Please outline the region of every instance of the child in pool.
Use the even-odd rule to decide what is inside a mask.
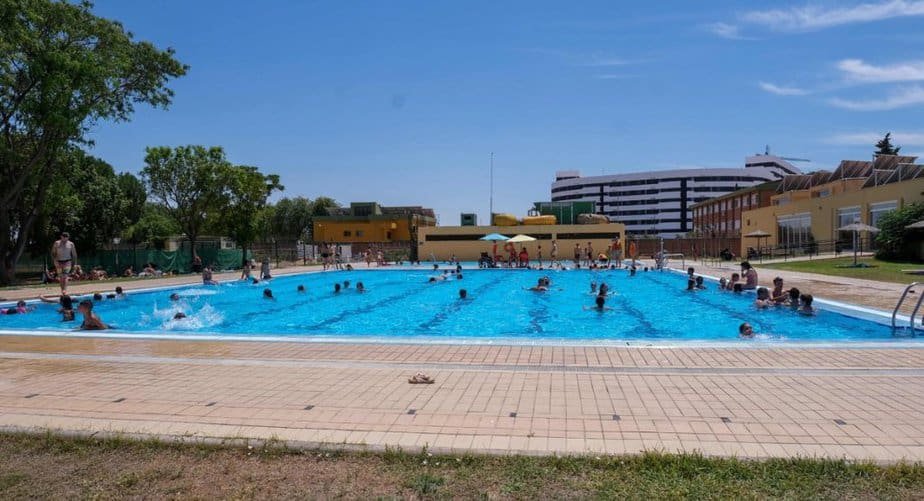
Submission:
[[[89,300],[84,300],[79,303],[78,312],[82,314],[84,318],[80,328],[82,330],[104,330],[109,328],[93,311],[93,302]]]

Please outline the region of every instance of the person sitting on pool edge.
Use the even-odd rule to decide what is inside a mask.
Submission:
[[[739,338],[754,338],[755,334],[750,324],[744,321],[739,327]]]
[[[213,273],[210,265],[208,265],[203,268],[202,275],[202,280],[204,285],[219,285],[218,282],[213,279]]]
[[[89,300],[82,300],[78,306],[78,312],[83,315],[83,321],[79,328],[82,330],[103,330],[111,328],[103,322],[93,311],[93,302]]]
[[[742,289],[749,290],[756,289],[758,282],[758,275],[756,270],[752,267],[748,261],[744,261],[740,264],[743,278],[745,282]]]
[[[812,305],[813,301],[813,296],[810,294],[802,294],[800,297],[801,302],[801,306],[798,311],[801,314],[809,316],[817,314]]]

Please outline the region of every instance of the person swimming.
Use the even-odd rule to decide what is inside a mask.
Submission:
[[[93,311],[93,302],[89,300],[82,300],[78,306],[78,312],[82,314],[84,318],[82,323],[79,328],[82,330],[104,330],[109,328]]]
[[[68,322],[75,320],[75,313],[73,307],[73,300],[71,296],[66,294],[62,294],[59,299],[60,305],[58,312],[62,314],[62,321]]]
[[[262,296],[264,299],[275,300],[275,298],[270,288],[264,288]]]
[[[334,292],[335,294],[339,294],[341,291],[341,287],[340,283],[335,283],[334,286]]]
[[[765,287],[759,287],[757,290],[757,297],[754,304],[757,308],[765,308],[774,304],[770,296],[769,290]]]
[[[809,316],[811,315],[815,315],[816,311],[812,305],[813,301],[813,296],[810,294],[803,294],[800,296],[801,306],[798,311],[801,314]]]
[[[351,284],[349,280],[345,280],[343,283],[343,289],[349,289]]]
[[[608,295],[609,293],[609,285],[602,281],[598,289],[598,296],[602,296],[604,297]]]
[[[302,294],[306,293],[306,290],[304,285],[300,284],[297,287],[297,293]]]
[[[526,289],[535,292],[543,292],[548,291],[548,286],[545,278],[539,278],[536,286]]]
[[[97,292],[92,295],[93,302],[94,301],[98,302],[103,300],[103,297],[101,293],[100,293]]]
[[[461,272],[456,275],[456,280],[462,280],[463,278],[463,276]]]
[[[631,266],[629,269],[629,276],[632,277],[636,275],[636,271],[637,271],[635,266]]]
[[[27,306],[26,302],[23,300],[19,300],[15,307],[11,307],[3,310],[3,314],[9,315],[18,314],[24,314],[29,312],[34,309]]]
[[[590,293],[592,294],[596,294],[597,292],[597,285],[596,281],[591,281],[590,286]]]
[[[459,299],[463,299],[461,300],[467,299],[467,290],[463,288],[459,290]]]
[[[735,286],[739,284],[740,277],[740,273],[734,272],[736,273],[732,273],[731,277],[726,286],[728,290],[734,290]]]
[[[181,312],[177,312],[173,317],[174,320],[178,320],[187,318],[187,316],[185,313]]]
[[[749,323],[745,322],[739,326],[739,338],[754,338],[755,334],[752,327]]]
[[[703,290],[707,288],[704,284],[704,278],[701,276],[696,276],[695,281],[696,290],[697,289]]]
[[[777,304],[781,304],[785,302],[788,298],[788,294],[783,290],[783,279],[780,277],[775,277],[773,281],[774,287],[770,295],[772,301]]]
[[[171,293],[169,297],[170,301],[179,301],[180,299],[180,298],[179,294],[174,292],[175,293]]]
[[[364,286],[363,282],[359,281],[361,282],[357,282],[356,287],[356,291],[359,293],[363,293],[367,291]]]
[[[792,287],[788,292],[788,302],[789,306],[793,309],[798,309],[800,305],[800,292],[798,288]]]
[[[695,279],[691,278],[690,277],[687,281],[687,286],[685,290],[688,291],[695,291],[696,289],[696,284]]]
[[[719,289],[722,290],[727,290],[727,287],[728,281],[725,277],[721,277],[719,281]]]
[[[743,284],[739,283],[735,283],[732,289],[734,293],[739,293],[737,294],[743,293]]]
[[[597,295],[595,298],[595,305],[592,307],[588,307],[586,306],[582,309],[587,310],[593,310],[603,313],[601,312],[612,310],[612,308],[605,306],[605,296],[601,295]]]

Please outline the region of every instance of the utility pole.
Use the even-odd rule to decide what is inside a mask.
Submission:
[[[489,217],[488,224],[493,226],[493,183],[494,161],[494,152],[490,152],[490,188]]]

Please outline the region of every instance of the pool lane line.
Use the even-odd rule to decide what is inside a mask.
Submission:
[[[870,377],[881,376],[919,378],[924,377],[924,368],[861,368],[757,367],[647,367],[625,366],[588,366],[556,364],[525,365],[507,364],[477,364],[422,362],[389,362],[317,359],[313,360],[174,357],[162,357],[146,355],[103,355],[18,352],[0,352],[0,360],[19,360],[70,361],[74,362],[214,366],[279,367],[291,368],[364,369],[415,371],[423,370],[438,371],[561,373],[582,373],[608,375],[690,375],[713,376],[733,375],[740,376],[797,376],[828,377],[837,376]]]
[[[486,282],[473,291],[474,293],[471,297],[464,301],[460,300],[456,300],[426,322],[421,323],[418,327],[418,332],[426,332],[448,319],[449,315],[457,312],[466,306],[474,304],[478,297],[484,294],[492,287],[502,282],[505,277],[497,277],[495,280]]]

